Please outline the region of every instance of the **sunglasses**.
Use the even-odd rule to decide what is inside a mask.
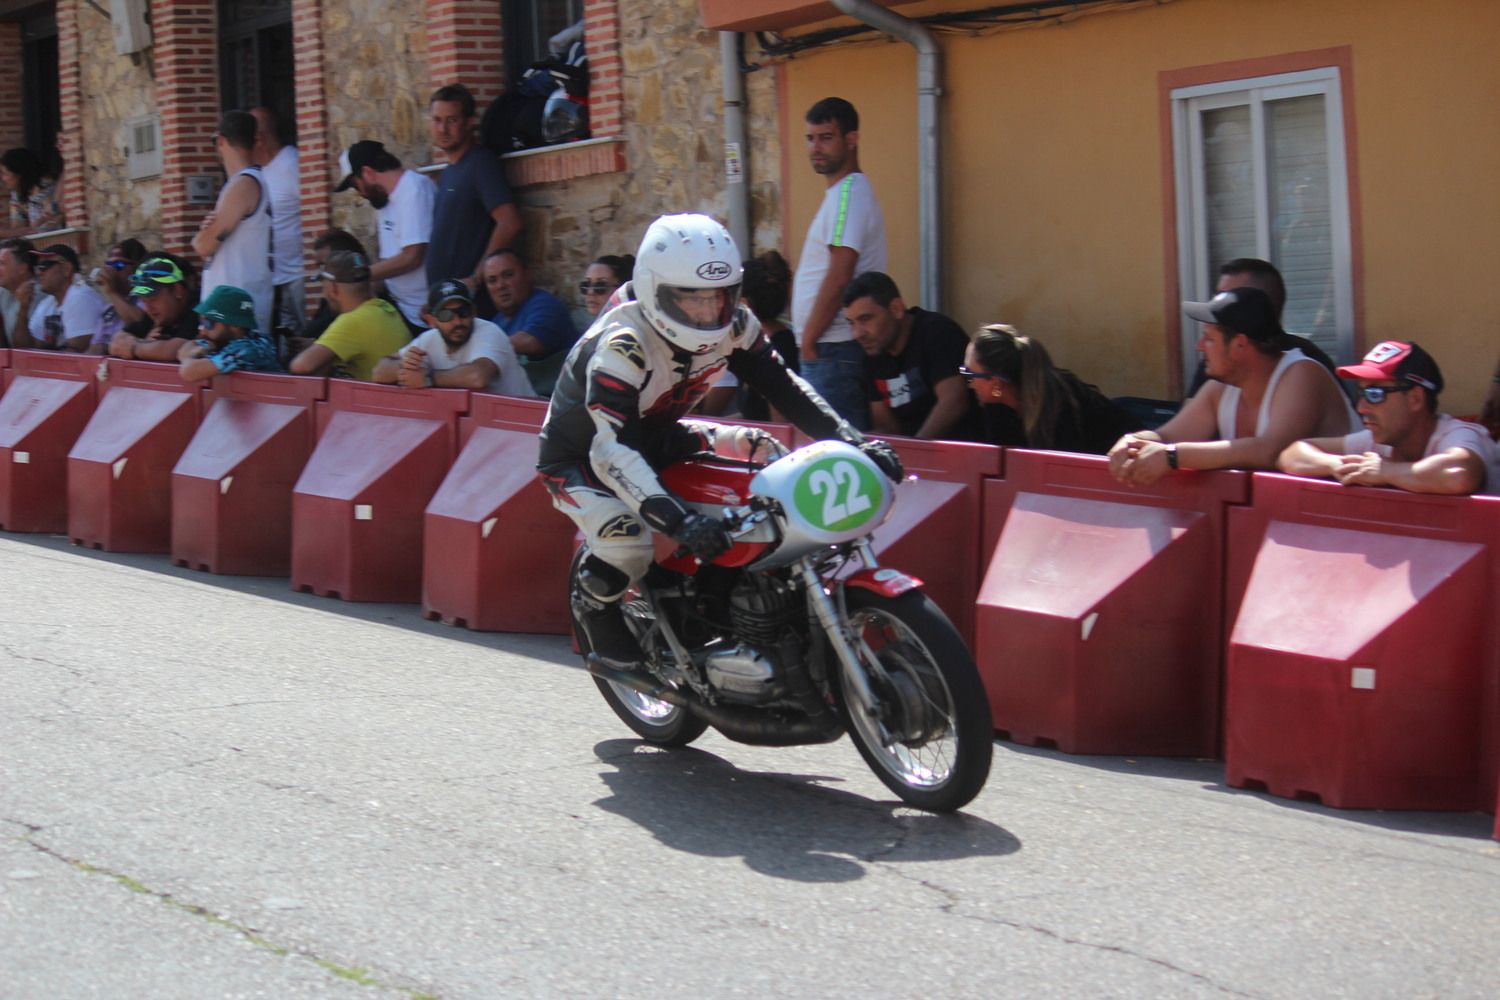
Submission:
[[[958,367],[958,375],[963,378],[966,383],[990,379],[998,379],[1003,382],[1008,382],[1010,381],[1001,376],[988,372],[981,372],[975,371],[965,366]]]
[[[107,260],[104,265],[116,270],[122,270],[129,266],[129,262],[125,260]]]
[[[467,304],[439,308],[433,315],[438,322],[446,323],[458,319],[470,317],[473,313],[473,307]]]
[[[579,291],[584,294],[605,294],[613,291],[616,286],[604,281],[597,281],[593,282],[583,281],[579,285]]]
[[[200,330],[209,330],[213,328],[217,325],[218,321],[207,316],[203,316],[200,320],[199,327]]]
[[[61,261],[52,260],[39,262],[34,269],[39,272],[45,271],[57,265]]]
[[[1386,400],[1389,394],[1406,392],[1413,388],[1413,385],[1404,385],[1400,386],[1368,386],[1359,390],[1359,395],[1366,401],[1373,405],[1381,404]]]

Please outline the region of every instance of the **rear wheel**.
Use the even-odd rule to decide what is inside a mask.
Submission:
[[[706,722],[685,709],[651,697],[622,684],[593,676],[594,682],[607,703],[619,718],[641,738],[659,746],[670,747],[686,746],[703,734],[709,726]],[[654,620],[649,607],[640,597],[638,587],[632,586],[623,599],[626,622],[642,642]],[[586,656],[592,651],[587,636],[575,620],[574,633],[580,651]],[[579,564],[586,550],[580,549],[574,560],[572,578],[576,579]]]
[[[861,698],[841,663],[838,672],[841,705],[851,738],[876,775],[908,804],[928,811],[945,812],[961,808],[977,795],[989,775],[993,746],[993,731],[987,698],[971,653],[950,621],[924,594],[915,590],[893,597],[851,586],[845,594],[859,659],[878,663],[885,676],[866,670],[879,705],[874,712]]]

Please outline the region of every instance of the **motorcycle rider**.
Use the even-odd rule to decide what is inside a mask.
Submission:
[[[653,559],[652,531],[664,533],[705,563],[733,544],[721,519],[696,513],[661,484],[655,470],[702,450],[750,458],[770,437],[760,430],[681,420],[728,369],[813,439],[839,439],[858,447],[896,482],[904,472],[894,450],[884,442],[865,438],[831,409],[808,384],[785,368],[750,310],[740,302],[742,258],[725,226],[702,214],[662,216],[649,226],[638,251],[632,281],[620,291],[625,300],[599,318],[570,351],[552,397],[540,438],[539,470],[555,507],[572,518],[585,536],[585,550],[571,585],[572,609],[594,653],[609,666],[631,670],[643,659],[639,643],[625,622],[620,602],[629,586],[644,576]]]

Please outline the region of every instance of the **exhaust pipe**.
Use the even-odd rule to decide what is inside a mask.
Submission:
[[[787,719],[773,717],[763,710],[736,706],[710,705],[689,691],[667,685],[655,677],[637,672],[620,670],[606,665],[594,654],[589,654],[586,662],[591,675],[691,712],[704,720],[731,740],[749,745],[770,746],[789,746],[832,742],[844,734],[843,726],[834,714],[825,711],[822,716]]]

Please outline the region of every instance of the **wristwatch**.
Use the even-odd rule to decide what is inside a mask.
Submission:
[[[1168,444],[1165,449],[1167,461],[1169,468],[1175,470],[1179,468],[1178,450],[1176,444]]]

